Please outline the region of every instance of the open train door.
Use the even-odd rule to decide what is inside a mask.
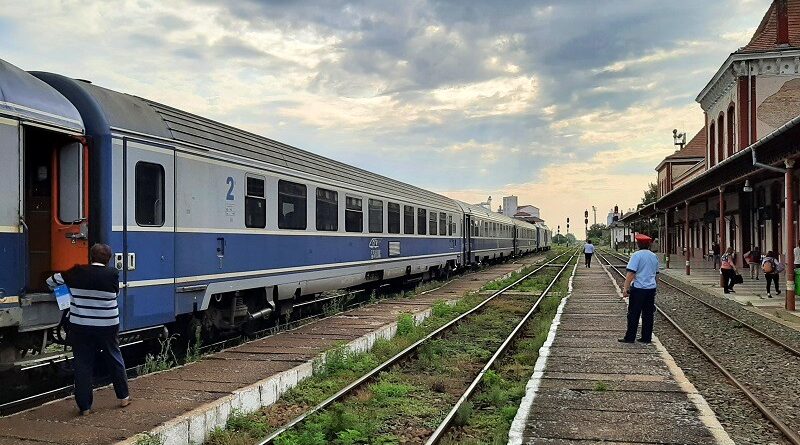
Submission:
[[[123,252],[114,260],[122,266],[122,279],[124,283],[122,319],[122,330],[129,330],[158,326],[175,320],[174,266],[175,262],[175,218],[174,209],[175,179],[175,151],[173,147],[131,140],[126,138],[123,142],[124,185],[123,190],[123,201],[125,205],[123,211]]]

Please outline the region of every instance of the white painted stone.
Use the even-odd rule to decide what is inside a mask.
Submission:
[[[188,439],[190,443],[201,444],[205,441],[207,428],[206,427],[206,416],[202,413],[197,413],[189,419],[188,431],[189,437]],[[215,410],[209,410],[212,412]]]
[[[274,377],[267,380],[267,381],[260,385],[261,397],[262,404],[265,406],[269,406],[277,401],[277,387],[278,381]]]
[[[160,433],[163,439],[163,445],[185,445],[189,443],[189,428],[187,420],[183,420],[170,425],[169,425],[162,431]]]
[[[240,410],[244,413],[249,413],[253,412],[257,410],[262,406],[261,402],[260,393],[260,389],[257,387],[251,387],[240,391],[236,393],[239,395],[240,403]]]

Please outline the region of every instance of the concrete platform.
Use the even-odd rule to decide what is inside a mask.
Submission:
[[[733,444],[702,397],[684,375],[657,339],[651,345],[618,343],[617,339],[624,335],[627,308],[611,275],[599,266],[588,269],[579,265],[571,283],[569,296],[563,300],[540,355],[509,435],[509,444],[624,443],[633,444]]]
[[[505,276],[543,258],[525,258],[514,264],[502,264],[456,279],[439,289],[407,299],[387,300],[307,324],[299,328],[247,343],[204,358],[199,361],[170,370],[133,379],[130,383],[133,402],[125,409],[118,409],[112,388],[107,387],[96,390],[92,415],[79,417],[72,397],[49,403],[34,409],[0,419],[0,444],[54,444],[71,445],[120,443],[131,445],[136,443],[139,434],[146,432],[160,436],[164,445],[186,445],[203,443],[213,429],[224,425],[232,411],[251,412],[275,402],[281,394],[312,374],[312,361],[334,345],[343,344],[352,351],[368,350],[378,338],[391,338],[396,331],[396,320],[401,313],[412,313],[419,322],[429,315],[431,306],[439,300],[451,301],[478,290],[487,282]]]

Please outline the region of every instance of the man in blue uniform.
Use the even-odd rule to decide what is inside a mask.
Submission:
[[[652,339],[653,321],[655,309],[656,279],[658,272],[658,258],[649,248],[653,240],[649,236],[638,234],[635,238],[639,250],[632,255],[626,268],[627,274],[624,285],[624,296],[629,298],[627,321],[627,330],[624,338],[619,339],[620,342],[633,343],[636,338],[640,315],[642,320],[641,336],[638,341],[644,343],[650,343]]]

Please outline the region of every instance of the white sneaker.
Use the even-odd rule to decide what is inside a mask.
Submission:
[[[767,297],[769,298],[773,298],[772,297],[771,293],[767,293]],[[762,298],[763,300],[763,297]]]

